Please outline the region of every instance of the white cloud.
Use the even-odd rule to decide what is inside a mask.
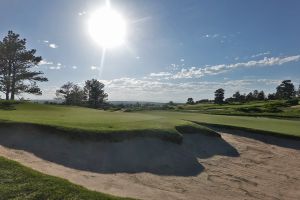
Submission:
[[[184,62],[186,60],[184,59],[180,59],[181,62]]]
[[[54,70],[58,70],[63,69],[61,68],[66,66],[64,66],[59,62],[55,65],[57,66],[50,66],[49,69]],[[53,64],[53,63],[52,62],[52,64]]]
[[[77,66],[72,66],[72,69],[77,69]]]
[[[215,38],[220,37],[220,34],[207,34],[202,37],[209,38]]]
[[[148,101],[167,102],[171,100],[177,102],[185,102],[188,97],[191,97],[197,100],[206,98],[213,99],[215,90],[221,87],[225,89],[225,96],[227,97],[231,96],[234,92],[239,91],[242,93],[248,93],[256,89],[263,90],[267,93],[274,92],[276,87],[282,80],[270,79],[256,79],[255,77],[247,78],[240,80],[231,80],[209,81],[194,81],[174,82],[174,80],[165,82],[166,81],[148,80],[124,77],[110,80],[99,80],[105,84],[105,90],[109,96],[109,100],[119,100]],[[53,98],[55,95],[55,89],[60,87],[60,85],[51,87],[44,88],[45,92],[41,98],[43,99],[48,98]],[[84,82],[77,83],[82,86]],[[299,79],[297,83],[299,85]]]
[[[49,68],[49,69],[54,70],[60,70],[62,68],[59,66],[52,66],[50,67]]]
[[[96,66],[91,66],[90,69],[93,70],[97,70],[99,68]]]
[[[167,72],[160,72],[158,73],[152,73],[151,72],[150,77],[160,77],[173,75],[171,73]]]
[[[263,56],[268,55],[271,53],[269,52],[262,52],[264,53],[260,53],[250,56],[253,58]]]
[[[58,45],[57,45],[53,43],[49,44],[49,47],[54,49],[58,48]]]
[[[88,13],[85,11],[81,11],[83,12],[79,12],[78,15],[81,16],[86,15]]]
[[[41,65],[53,65],[53,62],[45,60],[43,60],[38,64]]]
[[[253,60],[251,61],[232,64],[223,64],[212,66],[208,66],[201,68],[192,67],[188,69],[184,68],[181,71],[174,74],[172,78],[176,79],[185,78],[198,78],[207,75],[213,75],[222,73],[238,68],[260,67],[272,66],[276,65],[280,65],[291,62],[296,62],[300,61],[300,55],[295,55],[297,56],[279,57],[273,57],[269,58],[265,57],[266,58],[257,61]]]
[[[54,49],[59,47],[58,46],[58,45],[54,43],[51,42],[51,44],[49,40],[43,40],[42,43],[47,46]],[[41,42],[40,39],[39,42]]]
[[[227,97],[231,96],[234,92],[239,90],[242,93],[247,93],[256,89],[264,89],[266,93],[270,92],[274,92],[275,88],[280,82],[282,80],[264,79],[256,79],[228,80],[211,82],[209,81],[201,81],[179,82],[171,82],[157,81],[124,77],[124,78],[115,79],[111,80],[101,80],[106,86],[106,91],[108,92],[110,100],[126,100],[153,101],[154,98],[156,102],[157,101],[162,101],[166,102],[172,100],[180,102],[184,102],[188,97],[192,97],[197,100],[203,98],[213,98],[214,91],[219,88],[224,88]]]

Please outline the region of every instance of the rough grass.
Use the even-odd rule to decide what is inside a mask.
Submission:
[[[275,134],[285,136],[291,136],[300,138],[300,122],[296,120],[291,120],[277,119],[262,117],[255,117],[235,116],[215,115],[195,113],[179,112],[151,111],[153,112],[143,112],[146,114],[151,114],[157,116],[164,116],[175,120],[182,119],[192,121],[201,124],[222,125],[222,126],[239,128],[249,130],[258,131],[256,132]]]
[[[39,200],[43,199],[52,200],[112,200],[130,199],[128,198],[121,198],[108,195],[96,192],[90,191],[80,186],[70,183],[69,181],[40,173],[23,166],[14,161],[10,161],[0,156],[0,200],[16,199],[29,200]]]
[[[79,107],[48,105],[26,103],[22,104],[14,105],[15,109],[13,110],[0,110],[0,121],[8,123],[18,123],[19,125],[30,124],[38,125],[40,129],[46,127],[58,130],[72,136],[77,136],[81,138],[106,139],[112,140],[117,139],[125,139],[129,137],[142,136],[149,136],[158,137],[175,142],[181,143],[183,133],[192,126],[196,133],[197,132],[214,134],[214,132],[209,129],[186,120],[177,119],[156,115],[158,116],[139,113],[110,112]]]

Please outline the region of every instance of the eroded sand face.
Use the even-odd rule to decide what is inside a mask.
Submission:
[[[41,133],[33,129],[25,132],[19,129],[14,130],[6,128],[0,128],[0,155],[19,162],[38,171],[48,174],[61,177],[90,189],[119,196],[133,197],[141,199],[189,199],[193,200],[202,199],[284,199],[300,199],[300,141],[296,141],[269,137],[257,139],[250,139],[248,133],[242,132],[235,134],[221,133],[222,138],[218,138],[200,135],[186,135],[183,144],[179,145],[161,141],[157,139],[134,139],[118,143],[86,142],[74,141],[54,135]]]

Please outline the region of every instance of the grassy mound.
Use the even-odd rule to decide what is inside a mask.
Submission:
[[[54,177],[37,172],[21,165],[16,162],[5,159],[0,156],[0,200],[15,199],[32,200],[41,199],[45,199],[52,200],[56,199],[89,200],[114,200],[129,199],[127,198],[123,198],[115,197],[108,195],[96,192],[90,191],[80,186],[73,184],[66,180],[59,178]]]
[[[55,133],[65,133],[65,135],[72,137],[78,137],[81,139],[97,139],[120,140],[127,139],[131,137],[143,136],[157,137],[179,143],[182,141],[182,134],[191,132],[192,128],[194,133],[203,133],[215,135],[215,132],[202,126],[185,120],[177,119],[156,115],[151,115],[140,113],[110,112],[98,110],[79,107],[75,107],[52,105],[46,105],[25,103],[23,104],[14,105],[15,109],[13,110],[0,110],[0,121],[2,121],[2,126],[5,125],[23,126],[25,128],[30,125],[27,124],[34,125],[38,128],[45,130],[49,130]]]

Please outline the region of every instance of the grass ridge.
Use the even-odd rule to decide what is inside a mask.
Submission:
[[[66,137],[70,139],[85,140],[102,141],[115,142],[119,142],[130,139],[137,138],[142,138],[146,137],[151,138],[156,138],[175,143],[181,144],[183,139],[183,134],[192,134],[190,133],[199,134],[203,134],[215,136],[220,136],[212,130],[202,126],[195,123],[188,125],[181,125],[175,126],[175,131],[173,132],[162,129],[147,129],[131,130],[105,131],[88,130],[76,128],[72,128],[60,126],[45,124],[31,123],[21,122],[17,122],[6,120],[0,120],[0,127],[10,127],[19,128],[23,130],[30,129],[34,128],[47,133],[55,134]]]
[[[256,133],[261,134],[274,136],[282,138],[286,138],[300,140],[300,136],[294,135],[290,135],[278,132],[270,131],[261,130],[252,128],[236,126],[232,125],[218,124],[211,123],[201,122],[194,121],[194,123],[204,126],[207,126],[221,128],[227,128],[235,130],[242,130]]]

